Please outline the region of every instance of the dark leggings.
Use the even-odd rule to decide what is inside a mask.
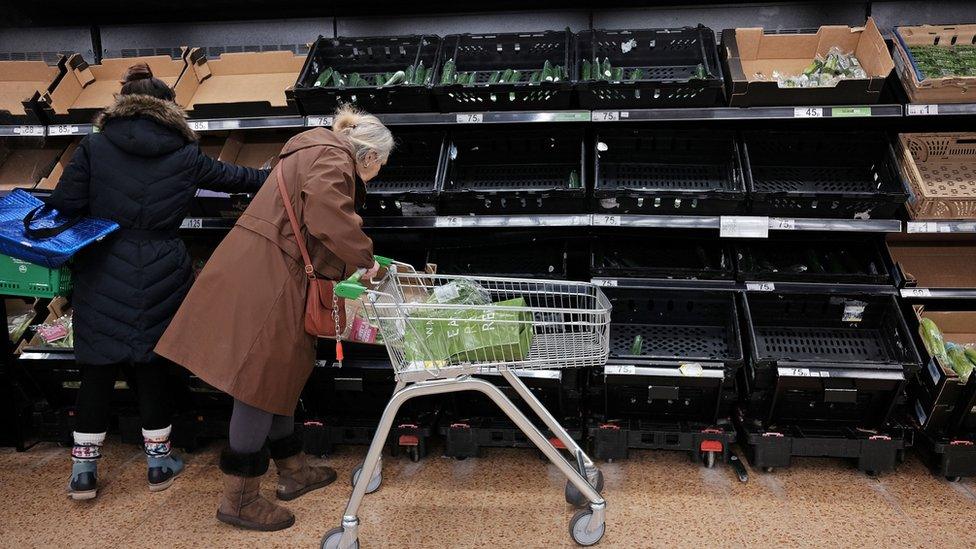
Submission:
[[[288,416],[276,415],[254,407],[235,399],[230,423],[229,436],[229,446],[236,453],[254,453],[260,451],[268,439],[273,440],[279,440],[290,435],[294,432],[294,416]]]
[[[150,363],[95,365],[81,365],[81,384],[78,394],[76,431],[83,433],[101,433],[107,431],[110,417],[112,395],[119,370],[123,370],[130,386],[138,395],[141,419],[143,428],[149,430],[165,428],[171,424],[171,410],[167,388],[167,362],[160,358]]]

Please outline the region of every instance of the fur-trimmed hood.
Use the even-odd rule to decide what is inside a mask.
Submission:
[[[186,142],[195,142],[199,139],[196,134],[188,125],[185,111],[173,102],[160,99],[147,95],[131,94],[133,95],[118,95],[114,104],[103,110],[94,120],[94,124],[100,131],[104,131],[107,124],[118,119],[128,119],[143,118],[148,119],[174,132]]]

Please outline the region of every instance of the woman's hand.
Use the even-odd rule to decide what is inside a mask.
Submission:
[[[372,266],[365,274],[361,277],[367,279],[372,279],[377,275],[380,268],[379,264],[375,260]]]

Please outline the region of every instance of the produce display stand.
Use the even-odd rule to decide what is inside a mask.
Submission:
[[[394,137],[397,142],[397,152],[387,163],[376,178],[370,182],[363,211],[364,216],[407,215],[432,215],[436,213],[437,197],[436,185],[444,168],[445,159],[446,133],[441,131],[398,129]]]

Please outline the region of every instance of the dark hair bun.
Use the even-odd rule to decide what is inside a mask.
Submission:
[[[151,69],[147,63],[140,63],[130,67],[126,72],[123,78],[123,84],[140,80],[149,79],[153,78],[153,74]]]

